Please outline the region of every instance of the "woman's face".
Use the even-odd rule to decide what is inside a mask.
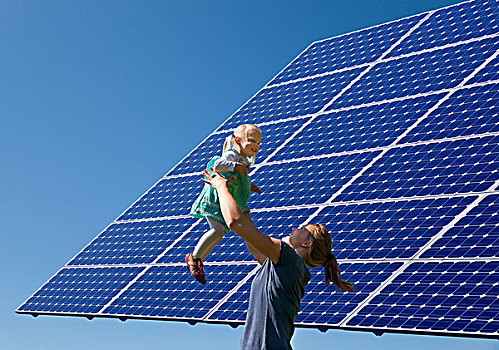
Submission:
[[[295,229],[293,228],[291,233],[290,236],[290,242],[293,247],[296,247],[301,245],[310,241],[314,238],[310,238],[309,235],[312,235],[312,232],[318,229],[316,226],[312,224],[308,224]]]

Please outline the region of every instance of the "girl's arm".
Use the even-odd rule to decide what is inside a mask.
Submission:
[[[218,172],[225,172],[234,171],[235,164],[237,163],[236,160],[236,155],[232,152],[225,152],[220,158],[216,160],[213,166],[214,170]]]
[[[280,240],[269,237],[257,229],[251,221],[246,218],[230,193],[227,186],[228,181],[217,173],[211,172],[205,170],[203,181],[209,184],[217,190],[222,214],[229,228],[242,238],[264,256],[270,258],[273,262],[277,263],[280,253]],[[255,257],[259,262],[259,258]]]
[[[213,167],[216,172],[229,172],[238,171],[246,177],[247,175],[247,169],[243,163],[238,163],[238,158],[234,152],[230,151],[225,153],[217,160],[216,160]]]

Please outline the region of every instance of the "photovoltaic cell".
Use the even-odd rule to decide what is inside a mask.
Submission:
[[[197,174],[181,177],[176,177],[163,179],[152,188],[131,207],[123,214],[119,217],[118,221],[144,219],[171,216],[180,215],[188,215],[190,211],[190,207],[201,191],[203,184],[200,180],[201,176]]]
[[[497,217],[499,210],[499,197],[495,195],[488,196],[467,215],[463,218],[441,238],[428,250],[421,256],[424,258],[442,258],[446,257],[457,258],[499,257],[499,224]]]
[[[227,291],[234,287],[237,283],[255,267],[254,265],[237,265],[231,266],[221,265],[219,266],[211,266],[210,276],[212,276],[210,283],[204,286],[195,281],[184,266],[180,267],[166,267],[162,266],[152,267],[135,282],[123,295],[103,311],[104,314],[117,315],[129,315],[133,317],[155,317],[188,319],[195,318],[201,318],[226,295]]]
[[[412,34],[398,47],[391,53],[391,57],[409,53],[446,45],[498,33],[499,31],[498,21],[499,15],[499,8],[496,0],[489,1],[475,1],[471,2],[467,5],[461,5],[443,9],[437,11]]]
[[[347,325],[358,326],[368,325],[377,328],[424,330],[436,330],[452,332],[472,332],[497,333],[499,326],[497,318],[499,287],[497,282],[498,262],[415,262],[400,275],[355,316]]]
[[[316,118],[303,132],[299,134],[288,144],[283,152],[277,154],[270,160],[274,161],[322,155],[338,152],[345,152],[385,146],[389,145],[441,98],[443,94],[437,94],[429,96],[390,102],[334,112],[322,115]]]
[[[150,263],[167,248],[178,238],[192,225],[197,221],[193,218],[185,218],[181,219],[169,219],[153,221],[119,223],[113,224],[107,228],[87,247],[68,263],[70,265],[90,265],[113,264],[139,264]]]
[[[335,192],[380,152],[367,152],[365,153],[315,159],[308,159],[286,163],[261,166],[252,178],[255,183],[259,186],[262,192],[260,196],[252,195],[251,202],[251,207],[255,209],[297,205],[318,204],[327,201]]]
[[[477,197],[459,197],[457,198],[438,198],[414,201],[377,202],[373,203],[362,203],[350,205],[337,205],[328,207],[321,211],[315,220],[322,223],[330,230],[333,238],[334,249],[342,259],[382,259],[405,258],[411,257],[470,203]]]
[[[105,305],[139,273],[143,270],[143,268],[133,267],[104,267],[100,268],[63,268],[26,302],[19,309],[20,311],[42,313],[83,314],[89,314],[96,313]]]
[[[20,313],[154,319],[239,324],[245,321],[251,283],[258,266],[240,237],[229,231],[205,261],[206,285],[197,284],[185,267],[185,258],[208,228],[207,221],[189,217],[190,207],[203,187],[200,174],[212,157],[221,154],[224,139],[241,123],[257,123],[263,132],[261,149],[250,171],[251,180],[262,189],[262,195],[252,194],[248,203],[255,226],[267,235],[281,239],[304,223],[323,223],[330,231],[343,279],[355,283],[356,291],[346,292],[326,288],[323,268],[313,269],[295,325],[305,327],[346,329],[499,338],[498,230],[499,166],[499,126],[498,107],[499,61],[498,1],[475,0],[314,43],[204,140],[16,310]]]
[[[487,85],[458,90],[447,100],[432,113],[409,134],[402,139],[399,143],[414,142],[429,140],[498,132],[499,130],[499,84],[489,84]]]
[[[498,168],[499,136],[486,137],[425,144],[411,147],[404,147],[392,149],[388,152],[345,191],[337,200],[352,200],[390,198],[464,193],[469,192],[484,191],[499,179]]]
[[[219,128],[219,130],[234,128],[249,121],[255,124],[267,122],[280,119],[302,116],[319,112],[324,106],[360,72],[360,69],[353,69],[346,71],[337,73],[330,75],[317,77],[311,79],[263,89],[254,97],[251,99]]]
[[[419,15],[405,19],[333,38],[315,43],[308,48],[296,59],[280,74],[267,85],[279,84],[287,81],[331,72],[353,66],[365,64],[376,60],[384,52],[414,26],[423,16]]]
[[[421,52],[410,56],[391,60],[378,64],[363,77],[349,90],[329,107],[329,110],[337,108],[383,100],[397,98],[455,87],[467,77],[499,48],[499,42],[498,38],[492,38],[428,52]]]
[[[323,268],[314,270],[306,295],[302,300],[302,305],[300,313],[297,318],[298,323],[319,325],[322,324],[337,325],[373,291],[377,285],[386,280],[389,276],[393,272],[403,264],[399,263],[357,263],[355,264],[345,263],[341,265],[342,271],[342,278],[355,284],[357,289],[353,292],[345,292],[338,290],[326,293]]]
[[[494,58],[496,59],[493,59],[491,63],[490,63],[474,77],[470,81],[470,83],[481,83],[491,81],[495,81],[499,80],[499,58]]]

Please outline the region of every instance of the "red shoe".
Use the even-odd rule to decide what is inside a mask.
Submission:
[[[185,259],[187,268],[194,278],[199,282],[204,285],[206,284],[205,276],[204,271],[204,266],[201,259],[199,258],[194,258],[192,254],[192,253],[188,254],[187,254]]]

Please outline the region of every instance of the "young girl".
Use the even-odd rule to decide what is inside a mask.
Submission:
[[[262,193],[256,185],[252,184],[247,173],[250,166],[254,162],[256,153],[258,152],[261,139],[261,131],[256,125],[244,124],[237,127],[232,135],[228,136],[224,142],[222,156],[213,158],[208,162],[207,169],[211,167],[227,179],[236,176],[235,180],[228,184],[230,192],[245,215],[250,218],[247,203],[251,192]],[[199,240],[193,252],[187,255],[185,260],[188,269],[195,279],[202,284],[206,284],[203,261],[215,246],[221,241],[223,234],[229,231],[222,215],[218,198],[218,193],[209,184],[205,184],[204,188],[192,207],[190,215],[197,218],[206,218],[210,228]]]

